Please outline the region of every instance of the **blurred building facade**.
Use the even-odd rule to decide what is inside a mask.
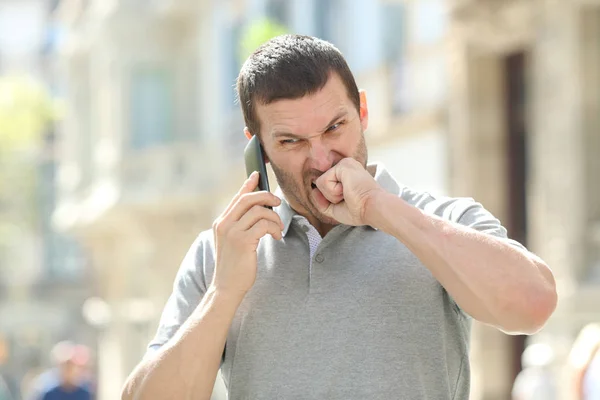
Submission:
[[[555,372],[560,384],[558,399],[571,399],[573,395],[567,392],[569,378],[564,368],[570,347],[583,324],[599,320],[600,288],[598,278],[600,264],[598,235],[600,194],[598,151],[600,147],[600,92],[598,82],[600,78],[600,1],[519,1],[495,2],[475,0],[449,1],[452,24],[449,40],[450,91],[449,106],[450,111],[449,132],[453,192],[476,197],[497,214],[506,224],[512,237],[521,241],[547,261],[555,273],[559,294],[559,306],[545,329],[529,341],[548,343],[556,351]],[[491,329],[478,326],[474,348],[474,364],[484,363],[485,368],[475,368],[476,380],[487,383],[477,389],[477,398],[494,399],[509,399],[510,383],[519,369],[524,342],[523,337],[507,337]]]
[[[1,149],[0,166],[3,190],[0,194],[0,312],[0,340],[6,347],[7,354],[6,365],[2,368],[12,381],[11,388],[18,400],[22,388],[26,388],[25,376],[33,377],[33,373],[50,366],[50,349],[59,340],[70,339],[89,344],[96,342],[91,331],[81,315],[81,304],[93,289],[86,271],[85,254],[73,238],[56,230],[51,223],[56,197],[54,173],[57,165],[53,126],[46,126],[40,136],[29,143],[23,140],[23,148]],[[0,4],[0,75],[5,81],[17,82],[15,91],[32,89],[47,92],[49,100],[56,95],[51,88],[52,71],[47,67],[54,44],[50,18],[53,8],[52,2],[37,0],[2,0]],[[22,109],[15,109],[15,113],[26,112]],[[4,97],[3,106],[8,102]]]
[[[590,149],[597,139],[591,134],[598,125],[597,92],[578,82],[577,72],[583,65],[588,77],[598,80],[598,65],[581,51],[596,44],[592,25],[576,35],[577,24],[590,16],[574,5],[522,1],[502,2],[443,0],[240,0],[218,1],[167,0],[151,2],[62,0],[57,14],[66,35],[58,58],[69,111],[61,128],[60,198],[54,216],[56,225],[77,235],[91,252],[98,291],[82,311],[98,332],[100,399],[117,397],[124,379],[141,357],[154,331],[181,259],[198,232],[209,227],[244,179],[242,120],[232,89],[241,61],[238,45],[248,24],[266,17],[294,32],[318,36],[336,44],[346,56],[361,88],[366,89],[370,108],[370,128],[367,135],[371,160],[383,162],[402,183],[438,194],[473,196],[504,221],[513,237],[529,245],[555,268],[561,289],[561,306],[542,339],[568,347],[575,326],[593,315],[590,309],[573,320],[576,294],[593,297],[593,291],[578,290],[599,254],[591,241],[591,221],[600,216],[591,180],[598,166]],[[475,399],[507,399],[524,342],[478,325],[474,329],[472,369]],[[554,58],[556,49],[580,58]],[[589,114],[586,118],[575,105],[586,103]]]

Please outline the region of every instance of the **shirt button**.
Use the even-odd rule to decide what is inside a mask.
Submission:
[[[309,227],[305,225],[302,225],[302,229],[306,234],[309,230]]]
[[[315,258],[315,261],[319,263],[321,263],[325,260],[324,259],[323,255],[319,254],[317,254]]]

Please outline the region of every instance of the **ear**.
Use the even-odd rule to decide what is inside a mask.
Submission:
[[[253,134],[249,131],[248,127],[245,127],[244,129],[244,133],[248,140],[250,140],[253,136]],[[265,163],[269,163],[269,161],[268,157],[264,148],[265,147],[261,145],[263,152],[264,161]]]
[[[363,89],[359,91],[360,102],[359,113],[361,124],[363,131],[366,131],[368,127],[368,109],[367,102],[366,93]]]

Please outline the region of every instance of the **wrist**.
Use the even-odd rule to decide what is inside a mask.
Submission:
[[[392,195],[383,189],[379,189],[370,193],[365,203],[365,209],[363,217],[363,220],[365,224],[382,231],[384,227],[385,217],[382,211],[385,207],[388,197]]]
[[[247,292],[240,290],[236,290],[218,286],[213,283],[207,289],[207,295],[211,296],[216,300],[220,302],[225,302],[239,305],[244,298]]]

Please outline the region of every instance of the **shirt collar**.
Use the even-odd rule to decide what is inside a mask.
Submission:
[[[382,163],[375,163],[367,165],[367,170],[373,175],[376,182],[385,190],[393,194],[400,195],[401,187],[386,169]],[[286,236],[292,221],[293,216],[297,214],[291,207],[287,201],[280,187],[275,190],[275,195],[281,199],[281,204],[273,209],[280,217],[284,225],[282,235]]]

